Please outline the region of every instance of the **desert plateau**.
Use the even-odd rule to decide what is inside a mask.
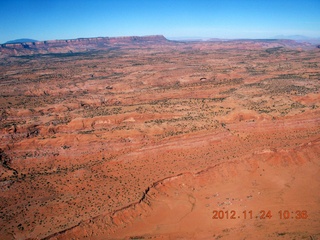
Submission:
[[[305,239],[320,240],[320,48],[312,44],[281,39],[245,40],[171,41],[160,35],[140,37],[89,38],[0,45],[0,239],[45,239],[49,240],[92,239]]]

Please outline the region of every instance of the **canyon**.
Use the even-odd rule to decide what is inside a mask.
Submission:
[[[1,44],[0,52],[0,239],[310,239],[320,239],[320,158],[320,112],[319,107],[320,49],[314,45],[287,40],[246,40],[182,42],[169,40],[160,36],[58,40],[17,44]]]

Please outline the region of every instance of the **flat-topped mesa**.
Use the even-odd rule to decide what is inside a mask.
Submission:
[[[151,35],[149,36],[137,36],[119,37],[113,37],[109,38],[110,42],[115,43],[124,43],[129,42],[127,43],[136,42],[164,42],[168,40],[162,35]]]
[[[75,52],[79,52],[97,49],[101,49],[109,47],[115,44],[133,44],[156,43],[163,43],[168,41],[164,36],[160,35],[153,35],[149,36],[139,36],[117,37],[107,37],[85,38],[72,39],[62,40],[51,40],[34,42],[14,43],[0,44],[0,56],[9,56],[30,55],[35,54],[58,53]]]

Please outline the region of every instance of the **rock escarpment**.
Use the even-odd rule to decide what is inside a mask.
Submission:
[[[88,51],[96,49],[102,49],[114,46],[128,44],[137,44],[160,43],[168,41],[164,36],[160,35],[154,35],[152,36],[140,36],[118,37],[105,37],[87,38],[83,38],[64,40],[53,40],[33,42],[15,43],[0,44],[0,56],[15,56],[28,55],[39,54],[56,53],[79,52]]]

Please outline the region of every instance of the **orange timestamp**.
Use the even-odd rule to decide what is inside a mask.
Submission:
[[[278,212],[274,213],[270,210],[261,210],[255,213],[251,210],[245,210],[241,212],[233,210],[225,210],[227,211],[219,210],[214,210],[213,212],[212,219],[271,219],[277,217],[275,218],[282,219],[295,219],[300,220],[309,218],[308,217],[308,212],[305,210],[298,210],[294,211],[284,210],[279,210]]]

